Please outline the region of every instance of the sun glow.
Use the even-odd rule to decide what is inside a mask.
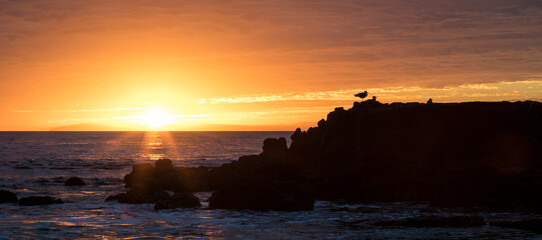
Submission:
[[[171,123],[171,118],[166,111],[165,111],[161,109],[149,109],[145,114],[141,116],[142,122],[143,123],[148,126],[152,128],[160,128],[170,123]]]

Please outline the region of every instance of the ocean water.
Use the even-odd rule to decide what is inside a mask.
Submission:
[[[108,196],[125,191],[122,180],[135,163],[150,162],[163,158],[170,158],[176,166],[217,166],[236,159],[240,156],[260,153],[263,140],[269,137],[285,137],[289,140],[290,132],[0,132],[0,189],[15,192],[19,198],[36,195],[48,195],[63,199],[65,204],[25,207],[14,204],[0,204],[0,239],[43,239],[52,238],[69,239],[124,238],[147,239],[163,238],[210,239],[463,239],[467,238],[508,239],[542,238],[542,236],[528,231],[487,225],[469,228],[434,228],[378,227],[372,225],[378,221],[424,216],[445,216],[476,215],[481,216],[488,222],[503,220],[517,220],[542,217],[531,213],[493,212],[470,212],[459,209],[443,209],[428,212],[428,202],[405,202],[357,204],[323,201],[316,201],[314,211],[292,212],[268,212],[217,210],[205,209],[210,192],[196,193],[204,207],[200,209],[181,209],[154,211],[152,204],[129,205],[103,201]],[[63,182],[72,175],[82,178],[88,185],[79,187],[64,187]]]

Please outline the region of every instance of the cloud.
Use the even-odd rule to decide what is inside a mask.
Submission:
[[[484,83],[519,80],[536,73],[542,66],[542,47],[540,43],[542,36],[542,2],[534,0],[504,1],[482,0],[474,2],[465,0],[451,1],[442,0],[430,1],[419,0],[355,1],[338,0],[294,1],[279,0],[254,2],[246,0],[189,2],[185,1],[123,1],[0,1],[0,44],[8,47],[0,48],[0,60],[12,63],[54,59],[78,49],[78,56],[70,56],[62,61],[93,56],[112,43],[127,43],[153,51],[153,47],[148,44],[149,40],[157,45],[165,44],[173,52],[197,52],[191,58],[201,58],[242,67],[264,72],[270,68],[278,70],[273,80],[282,83],[299,81],[326,89],[338,85],[342,88],[352,88],[361,82],[370,87],[416,85],[439,87],[469,83]],[[201,44],[206,49],[190,50]],[[41,51],[27,50],[40,46]],[[81,49],[89,49],[87,54]]]
[[[103,109],[82,109],[64,110],[53,110],[50,112],[59,113],[74,113],[93,112],[107,112],[124,111],[128,111],[139,110],[142,108],[137,107],[135,108],[121,108]]]
[[[356,89],[348,89],[328,91],[310,92],[296,92],[268,95],[247,95],[235,97],[225,97],[200,99],[199,104],[225,104],[256,103],[285,101],[345,101],[350,102],[356,100],[353,94],[367,90],[370,95],[374,95],[386,101],[418,101],[430,98],[437,98],[448,101],[458,101],[457,97],[469,101],[477,100],[480,97],[492,97],[496,100],[504,100],[503,97],[510,97],[512,96],[526,98],[537,98],[538,91],[542,89],[542,81],[517,81],[515,82],[506,82],[483,84],[467,84],[451,87],[436,88],[410,87],[405,86],[399,87]]]
[[[61,123],[78,122],[93,122],[106,121],[109,119],[105,118],[75,118],[73,119],[67,119],[55,120],[47,121],[47,123]]]
[[[51,110],[47,111],[29,110],[14,110],[11,112],[22,113],[38,113],[42,112],[59,113],[82,113],[103,112],[109,112],[124,111],[128,111],[139,110],[142,108],[112,108],[110,109],[82,109],[62,110]]]

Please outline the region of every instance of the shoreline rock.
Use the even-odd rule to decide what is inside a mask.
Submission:
[[[161,200],[157,201],[154,207],[154,210],[170,209],[183,208],[197,208],[201,207],[201,204],[198,198],[191,193],[179,192],[181,193],[176,193],[164,200]]]
[[[69,179],[65,181],[64,185],[67,186],[82,186],[87,184],[81,179],[77,177],[70,177]]]
[[[7,203],[14,203],[18,202],[18,199],[16,194],[12,192],[4,190],[0,190],[0,204]]]

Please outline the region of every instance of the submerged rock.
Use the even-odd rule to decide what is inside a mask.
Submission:
[[[157,201],[154,207],[155,210],[167,209],[184,208],[192,208],[201,207],[201,204],[198,198],[191,193],[181,192],[180,193],[176,193],[168,198],[164,200],[161,200]]]
[[[60,199],[56,199],[52,197],[48,196],[33,196],[29,197],[21,198],[18,203],[21,206],[27,206],[40,205],[57,204],[61,204],[64,202]]]
[[[460,228],[469,227],[476,227],[485,225],[484,219],[480,216],[455,216],[449,217],[433,216],[428,217],[421,217],[409,218],[400,220],[380,221],[375,223],[374,225],[379,226],[392,226],[415,227],[456,227]]]
[[[70,178],[69,179],[65,181],[64,185],[67,186],[82,186],[87,184],[81,179],[77,177],[72,177]]]
[[[18,199],[15,193],[3,190],[0,190],[0,204],[3,203],[14,203],[18,201]]]

